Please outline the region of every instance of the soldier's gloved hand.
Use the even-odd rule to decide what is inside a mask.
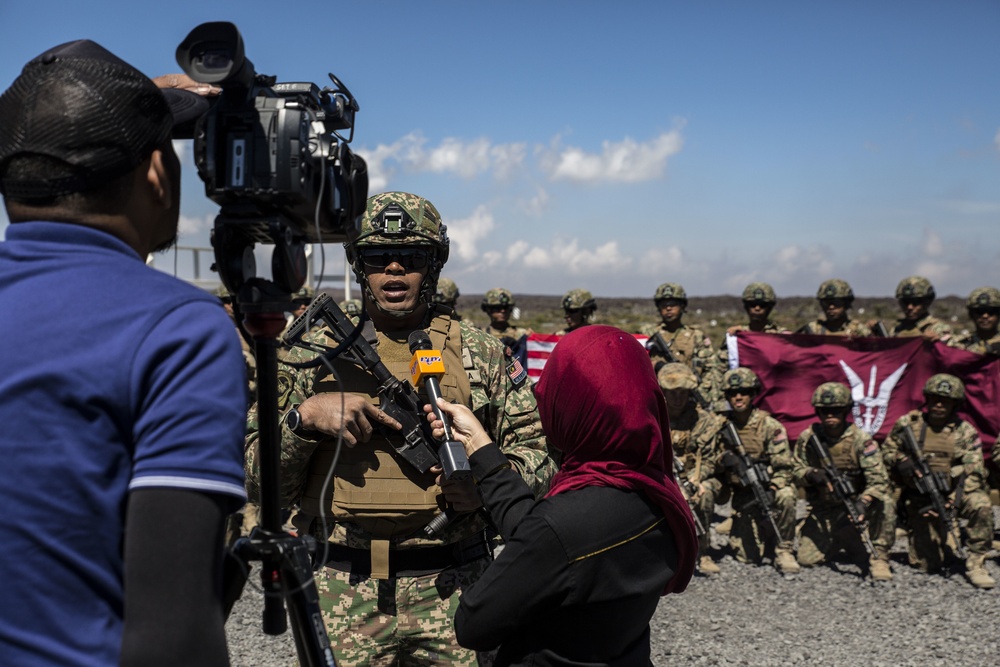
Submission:
[[[726,451],[721,458],[721,463],[723,467],[732,472],[738,472],[740,469],[741,462],[739,457],[732,451]]]
[[[905,481],[915,476],[916,471],[916,467],[913,461],[909,458],[905,458],[898,461],[895,466],[897,472]]]
[[[301,418],[301,430],[321,432],[333,436],[342,435],[345,443],[352,447],[361,442],[369,442],[374,429],[373,423],[383,424],[397,430],[402,428],[401,424],[371,403],[365,396],[337,393],[322,393],[311,396],[297,407]]]
[[[825,473],[821,470],[814,468],[808,471],[805,475],[804,478],[807,483],[812,486],[822,486],[827,484],[828,480]]]
[[[864,520],[868,510],[871,505],[873,501],[872,497],[866,495],[858,498],[856,502],[856,506],[860,514],[859,519]]]
[[[474,481],[470,478],[463,481],[446,481],[443,476],[441,466],[435,465],[429,470],[437,474],[436,483],[441,487],[446,503],[459,512],[473,512],[482,506],[482,500]]]

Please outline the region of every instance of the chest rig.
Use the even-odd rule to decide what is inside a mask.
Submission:
[[[353,447],[343,447],[333,475],[331,496],[321,497],[324,482],[336,449],[336,440],[326,440],[320,443],[311,460],[301,504],[302,513],[315,517],[319,515],[321,505],[338,522],[352,523],[370,536],[373,543],[399,541],[408,538],[425,526],[439,510],[440,487],[434,482],[435,474],[421,473],[396,454],[394,444],[398,447],[403,438],[393,429],[377,427],[370,441]],[[447,401],[471,405],[471,386],[463,358],[459,322],[438,315],[431,322],[427,332],[435,349],[441,350],[446,372],[440,381],[442,395]],[[314,393],[343,392],[366,396],[378,406],[376,377],[349,362],[335,363],[340,382],[324,370],[314,383]],[[377,351],[386,367],[395,377],[409,381],[410,354],[405,337],[397,338],[378,332]],[[426,394],[421,390],[420,395],[426,401]]]
[[[923,423],[919,431],[918,442],[923,456],[932,473],[936,475],[943,475],[944,480],[950,478],[952,462],[955,452],[955,447],[952,429],[947,426],[939,431],[926,427]]]

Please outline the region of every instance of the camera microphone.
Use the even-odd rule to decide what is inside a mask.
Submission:
[[[462,443],[454,440],[448,419],[437,403],[437,399],[442,397],[439,379],[446,372],[441,351],[433,349],[429,336],[423,330],[415,330],[408,336],[408,346],[413,355],[410,366],[411,379],[414,386],[419,388],[422,383],[426,389],[430,403],[437,418],[443,422],[444,438],[438,449],[438,455],[442,466],[444,479],[459,481],[471,478],[472,474],[468,458]]]

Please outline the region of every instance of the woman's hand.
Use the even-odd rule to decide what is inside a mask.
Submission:
[[[467,406],[449,403],[440,397],[437,402],[440,409],[448,418],[453,438],[462,443],[468,457],[482,447],[492,443],[492,440],[473,413]],[[432,406],[427,403],[424,408],[435,438],[440,439],[444,437],[444,425],[434,412]]]

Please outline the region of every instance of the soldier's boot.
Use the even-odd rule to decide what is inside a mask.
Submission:
[[[707,555],[701,555],[698,568],[701,573],[707,576],[711,576],[720,573],[721,571],[718,565]]]
[[[993,589],[996,583],[985,567],[985,560],[986,554],[970,554],[966,561],[966,575],[971,584],[977,588],[986,589]]]
[[[874,581],[890,581],[893,577],[888,558],[879,557],[877,558],[871,558],[869,562],[870,566],[870,575]]]
[[[728,517],[722,521],[715,526],[715,531],[719,534],[730,534],[732,529],[733,522],[732,517]]]
[[[775,555],[775,566],[778,571],[783,574],[793,574],[801,572],[801,568],[798,562],[790,550],[786,549],[777,549]]]

